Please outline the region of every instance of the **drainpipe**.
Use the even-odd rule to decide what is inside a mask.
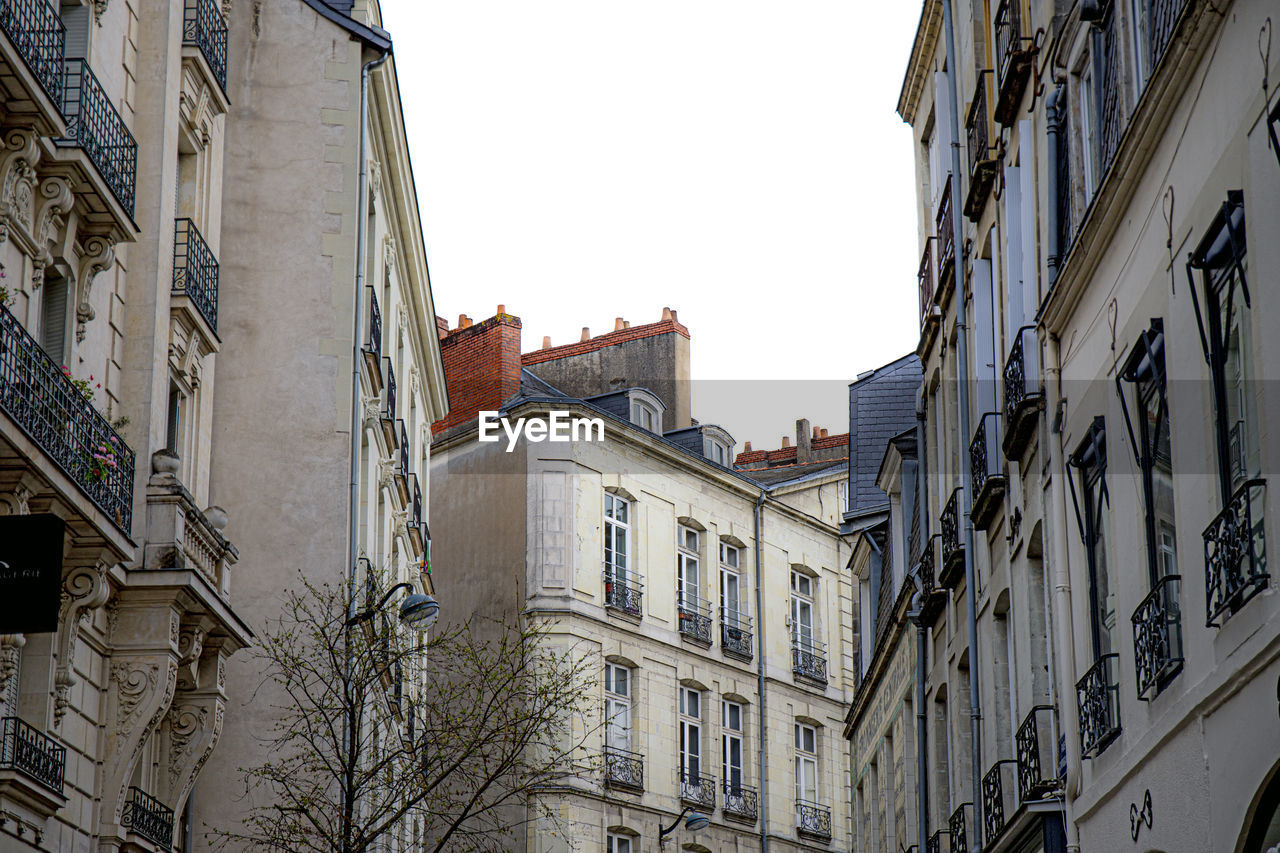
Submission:
[[[917,644],[916,683],[917,758],[918,800],[917,809],[918,827],[918,852],[926,851],[928,832],[928,745],[926,695],[926,671],[927,633],[921,617],[924,603],[921,591],[917,592],[915,610],[907,615],[916,624]],[[925,398],[923,393],[917,397],[916,406],[917,468],[916,510],[920,523],[920,534],[923,547],[931,547],[932,543],[929,532],[927,486],[928,481]]]
[[[963,215],[960,190],[959,109],[956,78],[958,70],[951,0],[943,0],[944,22],[946,39],[948,96],[950,101],[952,229],[955,252],[955,290],[957,341],[957,380],[959,396],[960,468],[964,539],[964,559],[968,616],[969,675],[971,730],[972,799],[977,817],[981,790],[981,700],[980,696],[976,614],[976,576],[973,551],[974,541],[971,513],[970,461],[964,440],[971,438],[967,325],[967,299],[963,252]],[[983,828],[981,819],[974,819],[974,849],[980,850],[983,845]]]
[[[754,509],[755,593],[758,654],[757,659],[757,672],[759,712],[758,717],[758,744],[760,800],[763,805],[760,821],[760,853],[768,853],[768,803],[766,714],[765,667],[765,648],[762,582],[762,556],[763,508],[767,495],[763,489],[759,495]]]
[[[1072,630],[1072,606],[1067,544],[1068,522],[1065,503],[1067,490],[1063,443],[1063,430],[1067,401],[1062,395],[1060,345],[1056,336],[1047,336],[1048,387],[1052,390],[1053,409],[1055,413],[1050,443],[1051,475],[1056,485],[1054,497],[1055,510],[1052,515],[1053,563],[1054,633],[1059,640],[1058,696],[1067,760],[1067,775],[1064,793],[1065,828],[1068,851],[1079,851],[1079,840],[1073,814],[1074,799],[1079,795],[1081,761],[1079,740],[1072,734],[1079,731],[1078,711],[1072,679],[1076,670]]]
[[[1057,280],[1060,266],[1059,219],[1058,199],[1061,189],[1059,185],[1059,149],[1065,105],[1062,101],[1065,94],[1065,86],[1059,85],[1050,93],[1045,102],[1047,117],[1047,160],[1048,164],[1046,218],[1046,249],[1048,282],[1051,287]]]

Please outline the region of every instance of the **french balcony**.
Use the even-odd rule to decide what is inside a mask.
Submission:
[[[6,0],[0,7],[0,28],[7,37],[7,43],[0,45],[0,63],[6,66],[0,74],[4,79],[8,103],[6,109],[12,112],[29,112],[38,117],[41,132],[48,136],[63,124],[60,110],[63,100],[65,44],[65,28],[56,6],[44,0]],[[32,104],[30,110],[13,110],[13,104]]]
[[[607,610],[622,614],[637,619],[642,618],[643,583],[632,575],[618,569],[606,570],[603,575],[604,587],[604,603]]]
[[[644,791],[644,766],[643,755],[627,750],[606,746],[604,750],[604,779],[606,787],[635,791]]]
[[[7,308],[0,305],[0,409],[33,442],[126,537],[131,531],[133,502],[134,452],[78,389],[60,365],[53,361]]]
[[[1170,575],[1161,578],[1133,613],[1132,619],[1134,638],[1135,664],[1138,698],[1145,701],[1154,697],[1181,671],[1183,663],[1180,599],[1180,576]]]
[[[952,848],[948,829],[939,829],[931,835],[927,837],[925,849],[926,853],[951,853]]]
[[[1185,12],[1192,4],[1189,0],[1151,0],[1148,13],[1149,20],[1147,68],[1153,72],[1158,65],[1173,37],[1174,32]]]
[[[725,816],[734,819],[754,823],[758,820],[759,812],[759,798],[758,791],[753,787],[725,781],[723,788],[723,811]]]
[[[925,247],[918,270],[918,285],[920,316],[920,323],[922,330],[938,320],[933,312],[935,292],[935,277],[933,251],[934,237],[926,238]]]
[[[953,591],[965,577],[964,562],[964,544],[961,538],[960,513],[960,502],[962,490],[957,488],[951,494],[939,519],[941,536],[942,568],[939,577],[940,586]]]
[[[225,95],[227,80],[227,53],[228,31],[227,24],[215,0],[185,0],[183,24],[183,45],[195,47],[204,59],[213,78]]]
[[[932,627],[945,608],[947,593],[945,588],[939,586],[936,574],[937,541],[941,539],[941,534],[935,534],[924,542],[918,566],[918,576],[920,584],[921,601],[920,616],[921,623],[926,627]]]
[[[172,294],[186,297],[214,334],[217,335],[217,308],[219,277],[219,264],[192,220],[188,218],[176,219],[173,269]]]
[[[384,372],[385,380],[380,419],[384,438],[388,447],[394,447],[396,440],[396,414],[398,410],[398,390],[393,366],[390,358],[384,358]]]
[[[1101,656],[1076,684],[1082,754],[1086,758],[1095,758],[1120,734],[1118,674],[1118,654],[1112,653]]]
[[[749,662],[753,656],[753,635],[751,618],[740,612],[721,608],[720,613],[721,636],[720,640],[722,652],[727,655]]]
[[[408,526],[412,545],[417,553],[423,553],[425,546],[425,521],[423,515],[423,504],[421,488],[416,473],[410,473],[408,478],[410,495],[410,502],[409,506],[410,514]]]
[[[1017,329],[1003,372],[1004,400],[1004,434],[1001,443],[1006,459],[1019,462],[1034,433],[1044,397],[1039,378],[1039,355],[1034,326],[1028,325]]]
[[[945,178],[946,183],[935,219],[935,226],[937,257],[937,286],[935,292],[935,301],[940,307],[944,307],[950,296],[950,288],[954,281],[955,269],[955,252],[952,216],[951,177],[949,173]]]
[[[992,142],[988,104],[987,89],[990,70],[979,71],[975,92],[966,121],[966,131],[969,160],[969,185],[964,206],[964,215],[975,223],[980,219],[999,169],[998,152]]]
[[[997,64],[997,99],[994,113],[997,121],[1004,126],[1010,126],[1015,123],[1031,70],[1034,42],[1025,33],[1021,17],[1021,0],[1002,0],[997,10],[994,21],[995,39],[995,60]]]
[[[982,809],[985,843],[989,845],[999,838],[1019,805],[1016,796],[1016,762],[1008,759],[997,761],[982,779]]]
[[[0,723],[0,793],[11,792],[21,800],[36,806],[47,816],[65,804],[64,787],[66,748],[18,717],[5,717]]]
[[[801,799],[796,801],[796,822],[797,830],[800,835],[820,839],[830,839],[832,835],[832,825],[830,808],[821,804]]]
[[[715,810],[716,796],[716,782],[712,776],[695,774],[682,770],[680,774],[680,798],[683,803],[704,809],[708,812]]]
[[[1226,506],[1211,522],[1203,533],[1205,558],[1207,626],[1217,627],[1267,586],[1269,575],[1266,570],[1265,540],[1263,531],[1265,479],[1252,479],[1241,485]]]
[[[709,647],[712,643],[711,616],[711,608],[709,602],[692,593],[677,590],[677,611],[678,629],[682,638],[690,640],[700,645]]]
[[[971,481],[973,500],[971,515],[975,529],[985,531],[990,525],[1001,506],[1006,489],[1006,479],[1003,472],[1001,455],[994,449],[1000,446],[1001,433],[1000,412],[989,412],[982,416],[969,448]]]
[[[1094,42],[1098,49],[1095,53],[1094,93],[1096,109],[1095,161],[1098,165],[1095,173],[1100,176],[1106,175],[1117,152],[1127,119],[1122,103],[1121,88],[1126,85],[1120,63],[1120,46],[1121,38],[1117,23],[1117,12],[1113,7],[1104,12],[1103,18],[1099,23],[1099,38]]]
[[[368,293],[368,303],[367,338],[362,349],[368,371],[374,383],[373,393],[380,393],[383,384],[382,367],[382,316],[375,289],[371,286],[366,288]]]
[[[144,792],[140,788],[131,786],[121,817],[121,825],[127,828],[134,834],[154,844],[161,850],[169,850],[172,844],[174,812],[160,801]]]
[[[407,428],[404,419],[398,419],[396,423],[397,437],[395,455],[395,468],[394,477],[397,490],[400,494],[401,500],[407,502],[411,496],[409,485],[409,479],[411,471]]]
[[[1059,793],[1060,782],[1055,773],[1057,754],[1054,743],[1054,708],[1049,705],[1036,705],[1031,708],[1016,732],[1015,741],[1018,793],[1021,803],[1051,798]]]
[[[826,684],[828,679],[827,674],[827,662],[825,645],[811,638],[793,634],[791,643],[792,647],[793,671],[794,675],[812,682]]]
[[[955,810],[948,819],[948,831],[952,850],[962,853],[968,853],[969,849],[967,831],[972,819],[973,803],[962,803]]]
[[[66,119],[66,135],[59,144],[78,146],[85,154],[130,222],[134,212],[137,157],[137,144],[128,128],[85,59],[70,59],[65,62],[63,113]]]

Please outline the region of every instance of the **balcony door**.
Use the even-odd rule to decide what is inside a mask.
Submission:
[[[605,493],[604,563],[606,575],[611,579],[621,584],[627,584],[629,580],[629,549],[630,535],[629,513],[630,505],[628,501],[611,493]]]
[[[797,722],[795,726],[795,768],[796,800],[811,803],[818,801],[817,777],[816,730],[811,726]]]
[[[701,738],[701,693],[694,688],[680,687],[679,753],[681,776],[687,788],[699,786],[702,773]]]
[[[722,706],[722,728],[723,774],[726,790],[734,793],[739,792],[743,783],[743,709],[741,704],[725,700]]]
[[[631,671],[626,667],[612,663],[606,663],[605,670],[606,721],[605,744],[607,748],[629,751],[631,746]]]
[[[812,650],[814,646],[813,591],[813,582],[811,578],[794,570],[791,576],[791,609],[792,635],[795,646],[804,650]]]
[[[678,604],[682,609],[692,612],[697,612],[700,598],[699,537],[698,531],[682,525],[678,529],[677,579]]]

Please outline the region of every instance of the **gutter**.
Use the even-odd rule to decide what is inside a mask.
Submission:
[[[760,853],[768,853],[768,802],[767,749],[766,724],[765,655],[762,580],[762,559],[763,507],[768,493],[762,489],[757,498],[754,511],[755,591],[757,635],[757,685],[759,701],[758,728],[758,741],[760,800],[765,806],[760,817]]]

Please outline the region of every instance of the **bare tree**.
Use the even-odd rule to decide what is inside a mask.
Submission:
[[[281,616],[260,633],[257,653],[265,678],[254,701],[272,701],[276,723],[264,742],[261,763],[244,769],[248,812],[241,827],[211,832],[223,849],[355,853],[388,849],[397,833],[411,842],[409,849],[429,851],[504,851],[536,820],[556,828],[559,819],[538,794],[594,775],[584,748],[599,663],[590,652],[560,644],[552,625],[516,616],[437,627],[428,635],[407,629],[380,613],[349,626],[353,602],[347,589],[300,580],[298,589],[285,593]]]

